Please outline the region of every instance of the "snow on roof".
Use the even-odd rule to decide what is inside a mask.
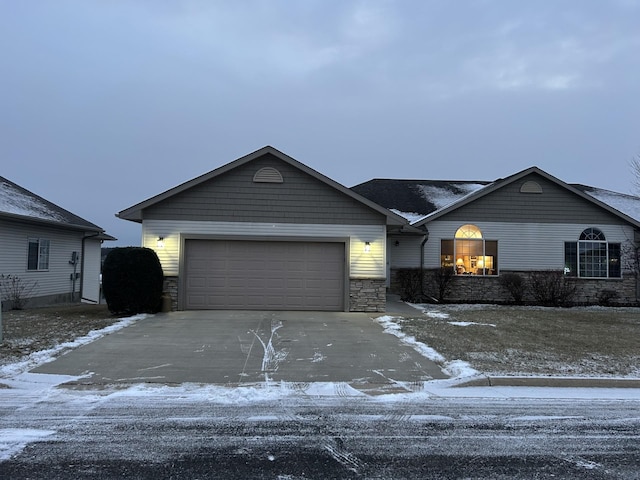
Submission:
[[[419,213],[413,212],[403,212],[392,208],[391,211],[396,214],[401,216],[407,220],[408,220],[410,224],[411,224],[423,218],[424,216],[425,215]]]
[[[3,179],[0,182],[0,212],[37,218],[45,220],[60,222],[65,220],[59,213],[55,211],[42,199],[20,188],[13,184]]]
[[[584,192],[602,202],[610,206],[624,214],[640,222],[640,197],[631,195],[624,194],[607,190],[584,186],[583,190]]]
[[[80,227],[88,230],[102,232],[104,231],[98,226],[56,205],[3,177],[0,177],[0,214],[15,215],[25,217],[37,221],[45,221],[63,224],[67,227],[76,228]]]
[[[435,205],[438,210],[458,201],[470,194],[486,186],[486,184],[472,183],[452,183],[446,187],[434,185],[419,185],[419,189],[426,200]]]

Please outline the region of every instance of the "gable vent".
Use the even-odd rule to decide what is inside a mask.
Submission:
[[[283,183],[283,178],[280,172],[276,169],[272,167],[264,167],[256,172],[253,178],[253,183]]]
[[[522,193],[529,193],[540,194],[543,192],[542,188],[540,184],[534,181],[527,181],[522,184],[520,191]]]

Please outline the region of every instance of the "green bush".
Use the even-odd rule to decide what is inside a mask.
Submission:
[[[109,310],[114,314],[157,313],[161,308],[163,283],[163,271],[159,260],[155,252],[147,248],[133,247],[113,248],[104,261],[102,277],[103,291]]]

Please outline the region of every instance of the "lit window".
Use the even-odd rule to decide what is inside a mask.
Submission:
[[[582,232],[577,242],[565,242],[565,266],[564,271],[567,276],[587,278],[621,278],[621,248],[619,243],[608,243],[605,236],[602,231],[596,228],[588,228]]]
[[[497,275],[497,241],[485,240],[480,229],[476,225],[467,224],[459,228],[456,232],[454,239],[445,239],[441,240],[441,267],[453,268],[455,273],[459,275]]]
[[[48,270],[49,266],[49,259],[50,241],[46,239],[29,238],[28,243],[28,247],[27,270]]]

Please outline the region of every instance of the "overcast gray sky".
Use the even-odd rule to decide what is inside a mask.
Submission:
[[[640,0],[433,1],[265,0],[260,1],[158,0],[103,1],[91,0],[22,1],[0,0],[0,159],[1,175],[104,228],[120,240],[112,245],[140,245],[140,225],[114,218],[117,212],[266,145],[273,146],[348,187],[373,178],[408,178],[458,180],[493,180],[535,165],[564,180],[629,193],[634,191],[628,161],[640,151]]]

